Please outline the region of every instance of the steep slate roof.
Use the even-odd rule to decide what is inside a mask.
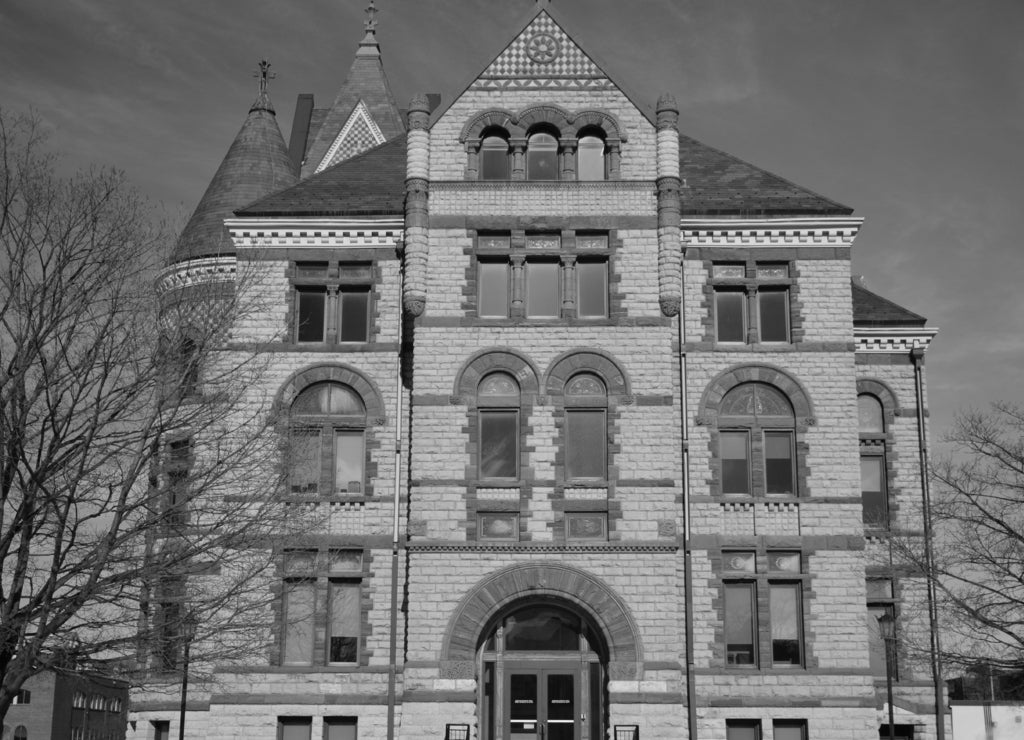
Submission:
[[[852,209],[797,186],[784,179],[688,137],[680,136],[680,154],[682,175],[687,183],[680,192],[683,216],[716,215],[849,215]],[[273,195],[238,211],[238,216],[291,215],[309,214],[326,215],[386,214],[399,216],[403,214],[405,167],[405,137],[399,137],[313,176],[290,189]],[[379,194],[381,202],[373,203],[373,193]]]
[[[850,215],[853,209],[811,191],[774,174],[684,135],[680,135],[680,174],[683,181],[680,200],[682,216],[719,215],[769,216],[776,215]]]
[[[850,215],[852,209],[696,140],[680,134],[681,205],[683,217],[725,215],[763,216]],[[237,215],[305,214],[332,215],[382,214],[401,215],[405,171],[397,166],[396,149],[384,145],[371,150],[344,163],[330,167],[300,187],[240,210]],[[335,104],[327,114],[315,109],[310,124],[310,144],[301,176],[311,176],[360,98],[358,92],[376,90],[378,109],[370,108],[375,120],[388,138],[405,132],[399,121],[389,135],[382,123],[397,112],[380,65],[380,53],[370,28]],[[474,80],[493,66],[531,23],[544,14],[561,27],[563,18],[543,3],[526,14],[521,28]],[[569,37],[583,55],[630,99],[645,116],[651,114],[607,72],[607,66]],[[432,120],[436,121],[460,95],[433,113]],[[381,202],[371,203],[370,192],[380,193]],[[387,110],[382,119],[377,110]]]
[[[267,196],[238,211],[238,216],[273,216],[384,215],[401,216],[404,212],[406,157],[406,137],[398,136],[392,140],[314,175],[285,190]]]
[[[266,91],[262,90],[250,109],[248,116],[179,238],[174,250],[172,261],[179,261],[231,250],[223,223],[238,207],[295,183],[297,178],[275,115],[274,108]]]
[[[854,325],[858,327],[923,327],[926,322],[925,318],[865,288],[854,281],[852,287]]]
[[[311,176],[324,158],[361,100],[386,141],[406,132],[383,68],[380,49],[370,20],[367,25],[367,32],[362,41],[345,80],[338,92],[333,104],[329,109],[315,109],[305,150],[305,158],[301,173],[302,179]]]

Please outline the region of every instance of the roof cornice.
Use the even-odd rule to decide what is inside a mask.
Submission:
[[[681,218],[681,230],[686,246],[728,247],[739,246],[747,247],[758,246],[851,246],[865,219],[846,216],[829,217],[825,216],[814,217],[752,218]]]
[[[332,217],[288,218],[269,217],[265,218],[237,218],[224,221],[236,249],[320,247],[341,248],[394,247],[403,234],[403,219],[399,217],[370,218]]]
[[[931,327],[860,327],[854,326],[855,351],[859,353],[893,353],[904,354],[915,349],[927,350],[931,342],[938,333],[938,329]]]

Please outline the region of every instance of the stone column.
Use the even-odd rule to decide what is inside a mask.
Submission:
[[[511,180],[517,180],[521,181],[526,179],[525,155],[527,143],[526,138],[514,138],[510,140],[510,146],[512,154]]]
[[[559,157],[561,161],[559,177],[561,181],[572,181],[577,179],[576,156],[578,141],[574,138],[568,139],[562,139],[559,143],[560,146]]]
[[[657,168],[658,228],[659,303],[663,315],[671,317],[679,313],[682,295],[681,290],[680,191],[680,174],[678,128],[678,108],[672,95],[664,94],[659,99],[657,105]]]
[[[429,103],[425,95],[416,94],[410,102],[408,116],[406,192],[404,225],[405,241],[404,259],[405,273],[403,300],[403,307],[411,316],[420,316],[424,311],[426,300],[429,210],[428,206],[429,188],[429,132],[427,128],[429,117]]]

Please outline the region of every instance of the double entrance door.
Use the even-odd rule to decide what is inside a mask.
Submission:
[[[507,668],[505,675],[505,696],[510,740],[581,740],[581,725],[585,718],[585,712],[581,712],[580,666],[578,661],[574,667],[566,666],[538,668]]]

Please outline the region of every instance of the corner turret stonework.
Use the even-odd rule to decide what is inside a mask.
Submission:
[[[664,316],[671,317],[679,313],[681,302],[680,206],[680,182],[678,108],[672,95],[666,94],[660,97],[657,104],[657,165],[659,298],[659,305]]]
[[[429,120],[429,102],[425,95],[415,95],[410,102],[408,117],[405,216],[405,279],[403,299],[403,306],[406,312],[413,316],[420,316],[425,309],[426,297],[428,227],[429,213],[429,158],[430,136],[427,128]]]

